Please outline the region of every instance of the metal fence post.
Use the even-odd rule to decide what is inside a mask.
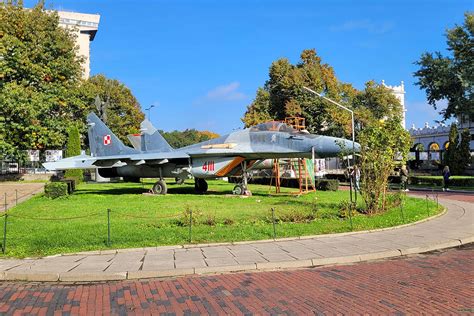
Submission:
[[[110,229],[110,214],[111,210],[109,209],[107,209],[107,215],[108,227],[107,242],[107,246],[111,246]]]
[[[7,193],[4,193],[4,212],[8,211],[7,210]]]
[[[189,243],[193,242],[192,241],[192,210],[190,210],[189,213],[190,213],[189,224]]]
[[[15,197],[16,201],[15,205],[18,205],[18,191],[16,188],[15,193]]]
[[[271,208],[272,213],[272,217],[273,231],[273,239],[276,239],[276,233],[275,218],[275,213],[274,208]]]
[[[5,254],[6,250],[6,242],[7,226],[7,222],[8,214],[6,213],[4,217],[4,229],[3,240],[2,249],[2,253]]]

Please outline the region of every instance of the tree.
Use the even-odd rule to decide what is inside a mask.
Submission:
[[[447,107],[439,112],[445,120],[453,116],[461,117],[464,115],[474,117],[474,13],[466,13],[463,26],[456,25],[453,29],[448,29],[446,34],[448,49],[451,53],[451,56],[443,56],[440,52],[430,53],[427,52],[423,53],[419,61],[414,63],[421,68],[413,74],[418,78],[417,84],[426,91],[428,101],[436,110],[438,101],[444,100],[448,101]]]
[[[264,122],[271,121],[272,118],[269,112],[270,106],[270,95],[268,91],[262,88],[258,88],[255,99],[247,108],[247,110],[242,119],[246,127],[253,126]]]
[[[384,120],[373,120],[362,129],[359,134],[358,140],[361,146],[361,160],[360,164],[361,176],[361,192],[367,207],[368,212],[372,214],[385,210],[388,182],[388,178],[395,167],[400,162],[405,164],[407,159],[409,150],[411,146],[411,141],[409,133],[402,127],[401,122],[400,115],[395,115]]]
[[[122,141],[127,142],[127,134],[134,134],[139,132],[140,124],[144,117],[139,103],[132,93],[130,89],[118,80],[108,78],[101,74],[91,77],[80,86],[80,97],[84,104],[81,115],[84,119],[89,111],[97,111],[95,104],[95,100],[97,96],[103,101],[107,103],[106,109],[107,119],[107,125]]]
[[[305,118],[307,130],[311,132],[336,136],[350,136],[351,120],[349,115],[343,112],[334,105],[312,95],[303,90],[304,85],[350,107],[351,102],[357,92],[350,84],[342,83],[337,79],[333,68],[323,62],[314,49],[308,49],[301,52],[300,61],[295,65],[291,64],[285,57],[273,62],[269,71],[269,78],[263,87],[257,90],[256,98],[249,106],[242,120],[246,127],[270,120],[283,120],[287,117],[297,115]]]
[[[386,209],[388,178],[398,164],[405,164],[411,145],[411,139],[409,133],[402,127],[401,122],[403,113],[400,102],[386,86],[376,84],[373,80],[365,83],[365,89],[355,96],[353,106],[355,110],[357,139],[361,146],[360,158],[361,184],[361,192],[369,213],[377,213]]]
[[[450,172],[454,175],[460,175],[470,163],[471,159],[470,152],[470,143],[471,137],[470,133],[468,129],[464,129],[461,134],[461,140],[459,143],[459,132],[456,124],[453,123],[451,126],[449,136],[449,141],[447,149],[446,148],[444,163],[449,166]]]
[[[81,103],[76,94],[78,84],[81,79],[82,70],[81,66],[82,58],[77,56],[73,33],[69,30],[59,27],[59,19],[57,13],[43,10],[44,4],[41,0],[33,9],[25,10],[21,1],[6,1],[0,7],[0,61],[0,136],[0,158],[18,155],[21,150],[30,149],[42,149],[63,147],[65,140],[65,132],[70,123],[78,119],[71,109],[79,107]]]
[[[369,125],[375,121],[384,120],[390,117],[401,117],[402,109],[400,102],[394,94],[387,87],[382,84],[377,84],[373,81],[368,81],[365,85],[365,89],[357,94],[355,96],[353,100],[353,107],[355,112],[356,134],[367,125]]]
[[[451,174],[459,174],[458,165],[459,159],[458,154],[459,138],[459,134],[458,130],[457,125],[453,123],[450,128],[449,136],[448,141],[448,145],[446,149],[444,163],[449,166]]]
[[[459,165],[461,169],[461,172],[465,170],[469,165],[471,163],[471,159],[470,146],[471,136],[469,130],[470,129],[464,128],[461,134],[461,141],[459,147]]]
[[[68,128],[68,139],[65,156],[68,157],[76,156],[81,154],[81,142],[79,130],[76,125],[73,125]],[[83,178],[83,169],[70,169],[65,172],[65,177],[71,178],[75,178],[79,182],[81,182]]]
[[[174,130],[176,131],[168,132],[160,131],[160,132],[167,142],[174,148],[179,148],[205,141],[210,139],[219,137],[219,135],[215,133],[208,131],[198,131],[194,129],[187,129],[184,131],[180,131]]]

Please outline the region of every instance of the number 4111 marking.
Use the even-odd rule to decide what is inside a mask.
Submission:
[[[202,169],[205,171],[215,171],[215,165],[214,161],[207,161],[205,162],[204,163]]]

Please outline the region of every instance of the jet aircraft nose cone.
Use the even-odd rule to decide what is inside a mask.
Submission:
[[[353,148],[353,142],[350,140],[339,138],[327,136],[320,136],[312,140],[314,150],[318,156],[323,157],[336,157],[343,151],[348,154],[352,152]],[[354,141],[354,152],[360,152],[360,144]]]

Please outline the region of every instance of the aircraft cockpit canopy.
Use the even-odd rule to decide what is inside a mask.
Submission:
[[[267,122],[259,124],[250,128],[250,132],[272,131],[280,132],[293,133],[297,133],[297,130],[290,126],[284,123],[276,121],[269,121],[271,122]]]

